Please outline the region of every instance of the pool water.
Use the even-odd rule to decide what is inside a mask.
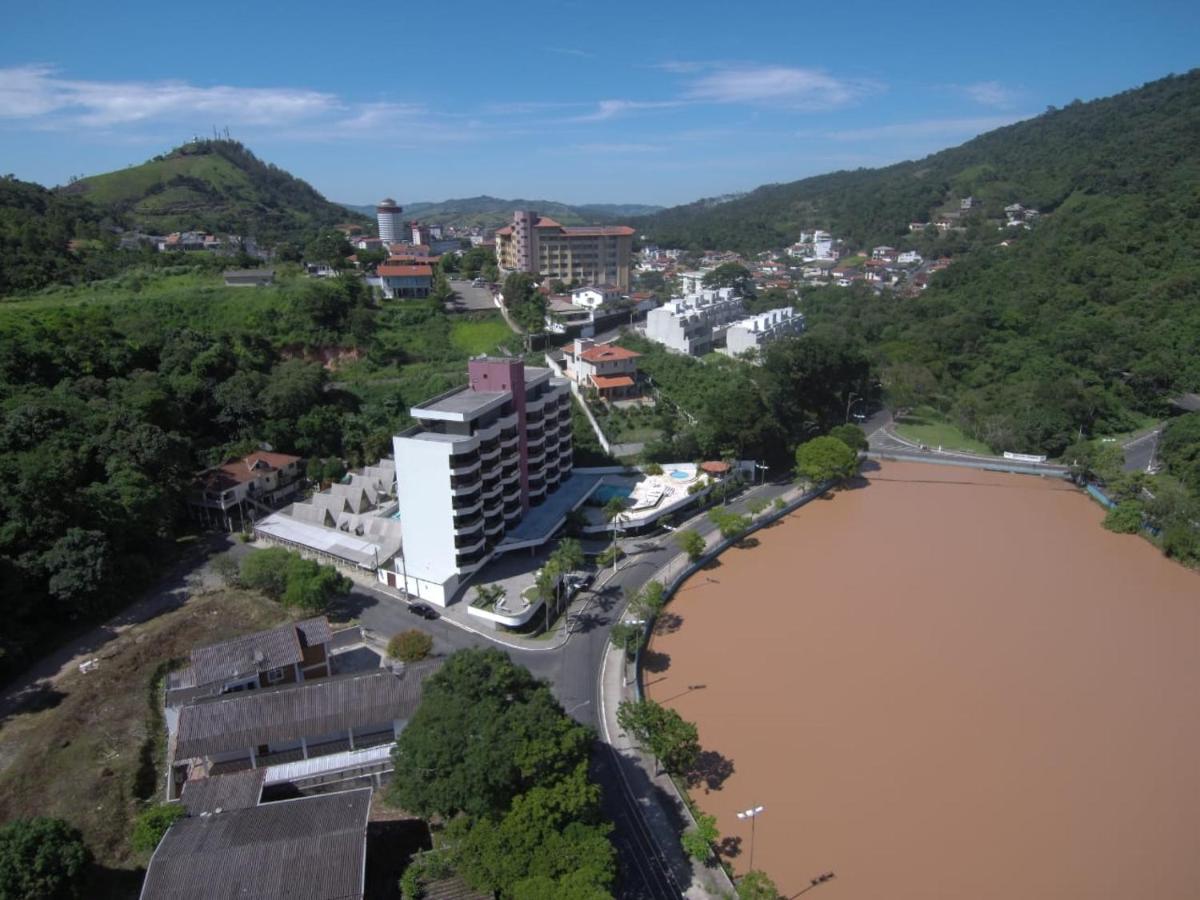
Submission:
[[[686,480],[692,477],[691,473],[681,470],[674,470],[669,473],[671,478],[679,480]]]
[[[607,503],[615,497],[623,499],[629,498],[633,491],[632,487],[617,485],[606,485],[599,486],[593,493],[591,499],[602,505]]]

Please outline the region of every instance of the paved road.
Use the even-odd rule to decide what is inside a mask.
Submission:
[[[452,280],[450,284],[456,295],[453,305],[453,310],[458,312],[471,311],[493,311],[497,309],[489,287],[474,287],[470,281],[458,281]]]
[[[546,649],[507,649],[508,656],[548,682],[564,709],[577,720],[599,732],[599,673],[612,625],[618,621],[627,599],[638,591],[657,572],[680,553],[670,533],[651,537],[632,537],[622,542],[628,555],[615,575],[608,570],[599,575],[595,591],[589,592],[572,607],[572,633],[566,644],[553,649],[549,640]],[[680,897],[681,890],[652,838],[637,801],[618,777],[611,749],[598,741],[592,769],[603,790],[603,810],[616,826],[612,838],[621,862],[622,878],[620,897],[629,900],[654,900]],[[492,642],[443,619],[428,622],[408,612],[404,602],[382,591],[357,585],[346,600],[346,611],[368,628],[385,637],[405,628],[417,627],[434,635],[435,652],[447,653],[468,647],[497,646]],[[771,501],[792,487],[787,481],[760,486],[755,495]],[[704,514],[685,524],[705,535],[716,529]],[[749,498],[744,497],[730,504],[731,510],[742,511]]]
[[[1150,432],[1123,444],[1124,460],[1123,470],[1127,472],[1140,471],[1150,471],[1153,465],[1159,440],[1162,432],[1162,425],[1158,425]]]

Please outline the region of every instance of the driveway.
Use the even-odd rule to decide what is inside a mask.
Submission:
[[[493,311],[497,309],[492,297],[491,287],[474,287],[470,281],[458,281],[452,280],[450,284],[455,293],[455,298],[453,302],[453,311],[459,312],[478,311]]]

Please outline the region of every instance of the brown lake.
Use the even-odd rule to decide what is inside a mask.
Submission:
[[[897,898],[1195,898],[1200,896],[1200,576],[1166,559],[1147,541],[1102,530],[1103,509],[1065,481],[920,464],[887,463],[866,474],[866,485],[811,502],[690,580],[672,601],[647,654],[648,693],[698,723],[712,781],[692,788],[692,797],[740,847],[726,857],[740,874],[747,869],[752,833],[735,811],[762,804],[754,835],[754,867],[765,870],[790,899],[828,870],[837,877],[803,894],[810,900]]]

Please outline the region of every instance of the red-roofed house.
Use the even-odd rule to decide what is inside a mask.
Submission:
[[[401,298],[407,299],[428,297],[432,289],[433,275],[432,267],[427,264],[395,264],[390,259],[387,263],[379,266],[376,271],[376,278],[386,297],[390,299]]]
[[[232,528],[232,512],[236,509],[241,517],[245,518],[245,503],[250,503],[257,506],[275,507],[295,493],[300,484],[302,457],[279,453],[258,451],[239,459],[231,459],[220,465],[206,470],[197,477],[188,503],[189,509],[194,517],[210,522],[221,522],[226,528]]]
[[[630,284],[630,266],[633,229],[627,226],[566,226],[528,210],[515,211],[512,224],[499,228],[495,234],[498,266],[505,272],[521,271],[546,277],[589,284],[613,284],[621,291],[628,291]]]
[[[638,353],[613,344],[595,344],[589,339],[580,338],[563,350],[566,374],[582,387],[594,388],[604,400],[620,399],[638,394]]]

